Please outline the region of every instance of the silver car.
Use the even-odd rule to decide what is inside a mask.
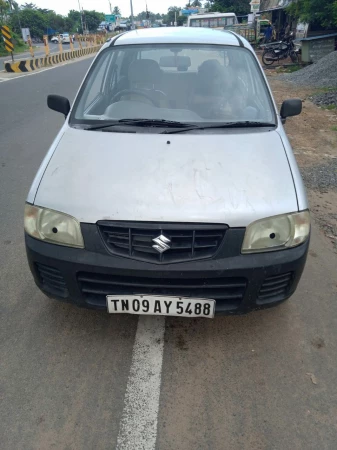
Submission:
[[[28,195],[25,211],[25,232],[28,260],[37,286],[48,296],[84,307],[106,310],[110,313],[146,314],[212,318],[216,314],[239,314],[279,304],[295,292],[304,267],[309,245],[310,219],[305,191],[293,153],[282,124],[288,117],[300,114],[302,106],[300,99],[285,100],[279,115],[266,79],[250,43],[232,32],[190,28],[156,28],[120,34],[105,44],[93,62],[72,107],[66,98],[53,95],[48,97],[49,108],[64,114],[66,120],[40,167]]]

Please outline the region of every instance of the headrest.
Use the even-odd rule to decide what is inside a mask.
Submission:
[[[206,60],[199,66],[198,71],[198,75],[199,75],[212,78],[219,75],[223,75],[223,68],[219,62],[220,61],[213,59],[209,59],[211,60]]]
[[[160,82],[162,77],[162,72],[159,65],[156,61],[149,59],[144,59],[140,60],[136,60],[131,63],[128,72],[129,81],[136,83],[149,83],[154,84]]]

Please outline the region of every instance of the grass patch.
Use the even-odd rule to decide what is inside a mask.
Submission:
[[[301,66],[296,64],[288,67],[277,67],[276,70],[277,73],[292,73],[297,71],[303,68]]]
[[[329,92],[333,92],[337,90],[337,88],[335,87],[330,87],[328,88],[319,88],[314,91],[311,95],[311,96],[315,96],[321,94],[327,93]]]
[[[326,88],[320,88],[316,91],[319,93],[324,93],[336,90],[337,89],[333,87],[330,87]]]
[[[24,44],[19,46],[17,44],[15,47],[14,55],[22,53],[29,51],[29,46]],[[4,57],[8,56],[9,60],[11,58],[11,54],[7,51],[0,48],[0,57]]]
[[[333,126],[332,125],[331,130],[337,132],[337,126]]]
[[[335,110],[337,109],[337,105],[335,104],[329,104],[331,105],[322,106],[322,109],[329,110]]]
[[[291,66],[286,69],[286,73],[292,73],[297,71],[303,68],[299,65],[293,65],[295,66]]]
[[[25,44],[23,40],[16,34],[12,32],[12,40],[14,44],[14,54],[19,54],[24,52],[29,51],[29,46]],[[1,57],[5,57],[7,56],[10,60],[11,56],[11,53],[6,50],[4,44],[4,42],[1,38],[0,43],[0,55]]]

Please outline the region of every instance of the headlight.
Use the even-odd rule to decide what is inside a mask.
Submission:
[[[24,226],[26,233],[35,238],[47,242],[71,247],[84,248],[84,243],[79,222],[74,218],[66,214],[44,208],[39,207],[26,204],[24,218]]]
[[[246,230],[244,241],[242,247],[242,253],[248,253],[274,251],[297,246],[306,241],[310,233],[310,215],[308,210],[301,212],[276,216],[256,221],[249,225]]]

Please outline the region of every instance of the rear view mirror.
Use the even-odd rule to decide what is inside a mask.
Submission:
[[[47,99],[47,104],[49,108],[57,112],[64,114],[65,118],[68,116],[70,109],[70,103],[68,99],[64,97],[56,95],[49,95]]]
[[[188,69],[191,65],[191,61],[190,57],[184,56],[180,56],[174,55],[176,56],[164,56],[160,58],[160,62],[159,63],[160,67],[171,68],[177,68],[178,71],[187,71]]]
[[[300,114],[302,111],[302,100],[297,98],[293,98],[295,99],[288,99],[283,102],[280,113],[281,118],[283,123],[284,123],[287,117],[295,116]]]

